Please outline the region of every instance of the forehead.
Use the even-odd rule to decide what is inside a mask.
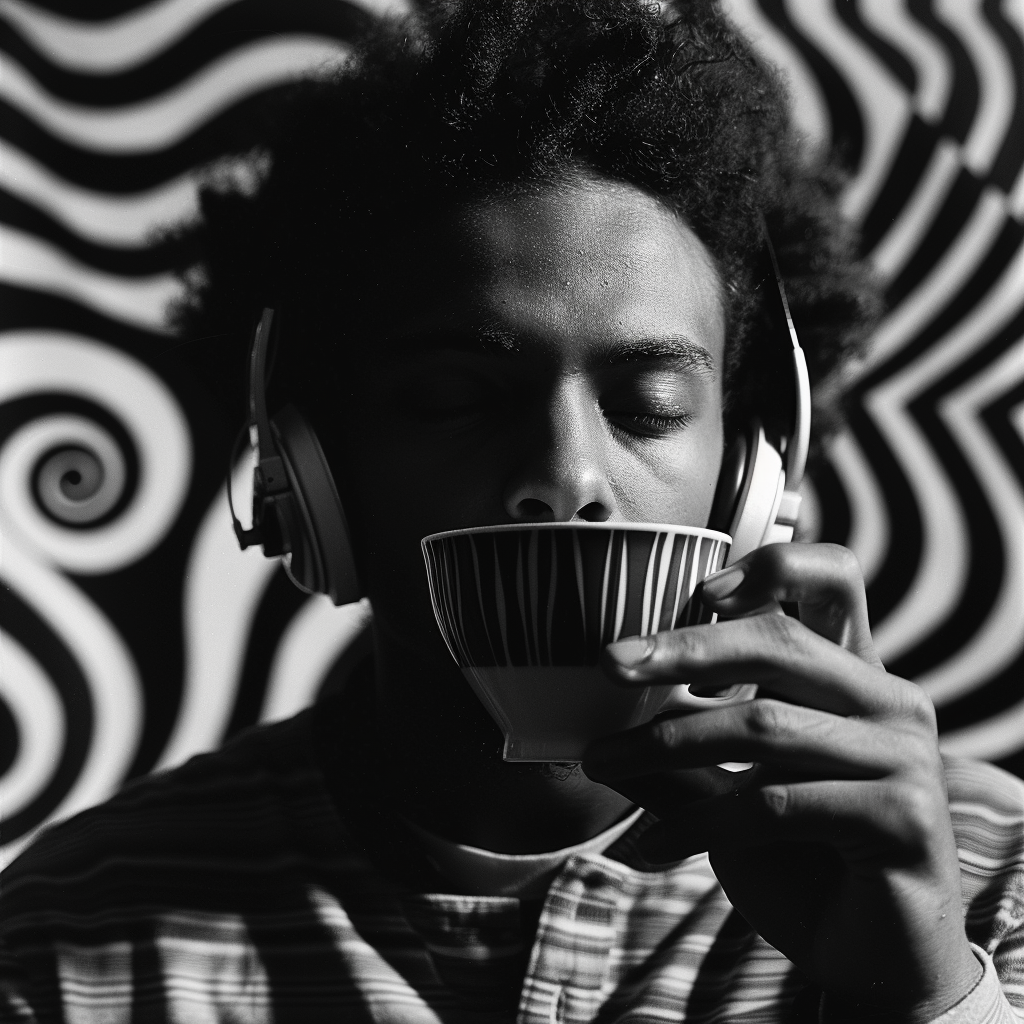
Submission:
[[[406,302],[384,311],[395,337],[449,325],[485,327],[515,345],[528,343],[565,349],[663,337],[685,337],[705,347],[720,366],[724,347],[724,315],[718,275],[704,245],[682,220],[646,193],[625,185],[580,180],[507,196],[493,196],[435,214],[427,211],[404,248],[400,275],[407,281]]]

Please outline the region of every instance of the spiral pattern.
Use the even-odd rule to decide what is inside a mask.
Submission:
[[[143,693],[137,665],[128,644],[104,612],[68,575],[91,576],[111,573],[141,559],[162,540],[180,512],[191,478],[191,438],[184,414],[169,388],[138,359],[82,336],[0,334],[0,407],[6,418],[0,440],[0,528],[5,542],[0,578],[5,585],[2,612],[5,625],[0,703],[14,753],[0,769],[0,805],[3,809],[3,841],[12,852],[46,819],[67,814],[107,796],[125,777],[143,730]]]

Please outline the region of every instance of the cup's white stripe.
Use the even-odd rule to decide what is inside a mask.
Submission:
[[[692,595],[698,583],[698,576],[701,558],[700,557],[701,551],[704,546],[703,542],[705,538],[698,538],[695,547],[687,590],[688,597]],[[687,617],[687,624],[689,625],[693,615],[693,604],[691,604]]]
[[[478,550],[476,537],[470,534],[469,539],[473,563],[478,605],[485,635],[489,649],[496,665],[500,662],[494,647],[488,624],[483,592]]]
[[[455,579],[456,601],[456,609],[459,625],[459,636],[465,640],[467,635],[466,633],[463,609],[463,605],[461,581],[461,576],[458,565],[458,557],[456,554],[455,563]]]
[[[672,534],[666,534],[661,557],[655,601],[651,622],[650,632],[657,632],[660,626],[665,594],[670,576],[676,536]]]
[[[587,637],[587,621],[582,556],[579,543],[578,531],[572,530],[574,566],[578,593],[583,635],[584,649],[586,649]]]
[[[615,624],[613,635],[613,641],[617,641],[620,635],[625,611],[628,576],[628,546],[623,535],[621,548],[620,569]]]
[[[441,551],[435,550],[432,559],[433,563],[434,583],[437,601],[437,609],[445,638],[458,661],[458,655],[457,643],[451,634],[444,594],[444,584],[442,555]]]
[[[428,585],[432,606],[436,617],[441,627],[440,631],[453,658],[458,662],[459,657],[449,632],[445,625],[445,615],[438,588],[437,571],[437,564],[432,547],[428,546],[426,550]]]
[[[516,587],[518,603],[526,653],[527,665],[531,667],[534,663],[530,646],[530,628],[527,618],[525,603],[525,585],[523,569],[523,562],[522,537],[517,539],[516,580]]]
[[[532,531],[527,536],[526,540],[528,551],[529,581],[529,589],[532,632],[531,632],[537,663],[541,664],[540,637],[539,601],[539,591],[538,568],[540,539],[538,531]]]
[[[459,622],[459,627],[455,632],[456,637],[463,654],[463,659],[466,664],[471,662],[469,646],[466,642],[465,630],[462,621],[461,583],[459,571],[459,561],[457,547],[452,543],[450,550],[449,579],[454,578],[455,607]]]
[[[549,532],[551,569],[549,587],[546,627],[547,647],[547,664],[553,664],[552,645],[554,609],[556,597],[558,578],[557,548],[554,532]]]
[[[452,603],[451,598],[452,594],[451,577],[454,552],[450,549],[454,546],[446,542],[441,552],[442,562],[442,574],[441,578],[443,603],[445,611],[445,623],[459,653],[459,663],[468,663],[468,657],[463,645],[461,636],[455,628],[451,612]]]
[[[651,632],[650,625],[650,616],[654,586],[654,570],[658,548],[658,541],[663,534],[656,534],[652,546],[646,570],[641,610],[640,629],[640,636],[646,636]]]
[[[679,563],[670,629],[676,628],[680,607],[682,591],[686,575],[687,560],[690,554],[693,538],[689,536],[684,536],[682,550],[679,554]]]
[[[507,630],[507,610],[504,592],[504,586],[498,556],[497,544],[495,542],[493,546],[494,559],[496,604],[506,665],[512,664],[508,643]]]
[[[611,570],[611,555],[616,531],[609,531],[608,536],[606,554],[602,580],[599,637],[600,641],[605,635],[608,590]]]

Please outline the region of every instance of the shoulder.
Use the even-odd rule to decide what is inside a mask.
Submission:
[[[961,884],[968,932],[972,940],[991,951],[1024,924],[1024,781],[990,764],[955,758],[944,758],[950,814],[961,866]]]
[[[293,719],[244,733],[219,751],[194,758],[177,769],[136,780],[111,799],[46,830],[3,874],[4,919],[11,921],[44,908],[51,913],[83,914],[139,903],[170,905],[229,902],[243,892],[242,875],[252,883],[254,872],[291,860],[315,858],[339,827],[319,771],[308,752],[309,711]]]

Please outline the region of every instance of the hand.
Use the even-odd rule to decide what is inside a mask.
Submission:
[[[863,584],[855,556],[839,546],[789,544],[764,547],[705,582],[704,600],[726,620],[613,644],[607,650],[605,668],[622,685],[687,682],[693,694],[708,695],[737,683],[757,683],[759,696],[750,702],[689,713],[668,713],[646,725],[595,741],[582,764],[586,774],[655,812],[661,821],[644,837],[652,861],[676,860],[705,850],[729,899],[750,925],[824,990],[852,1021],[875,1009],[883,1018],[913,1024],[931,1019],[964,998],[982,973],[968,945],[963,924],[959,867],[949,814],[933,706],[918,686],[885,673],[871,641]],[[735,775],[715,766],[725,761],[755,762],[755,768]],[[780,614],[777,601],[797,603],[800,620]]]

